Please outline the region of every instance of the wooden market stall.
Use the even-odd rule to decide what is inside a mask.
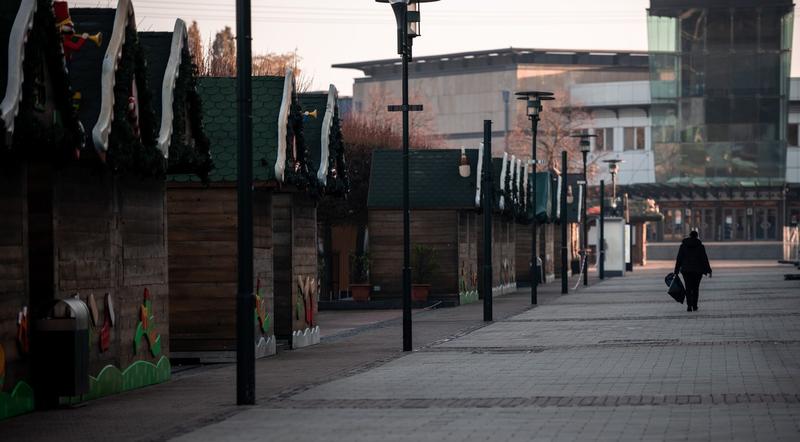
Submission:
[[[5,66],[12,67],[0,75],[0,90],[4,91],[0,105],[0,420],[33,410],[35,384],[32,373],[31,352],[37,349],[31,345],[30,328],[34,319],[41,316],[55,297],[52,203],[39,199],[44,195],[52,195],[52,175],[54,169],[73,160],[81,145],[83,136],[77,115],[72,107],[68,73],[65,69],[61,41],[49,0],[3,2],[0,6],[0,41],[4,42]]]
[[[517,227],[516,256],[516,280],[519,285],[530,286],[531,238],[532,232],[531,221],[535,216],[537,224],[537,243],[538,255],[541,261],[544,271],[540,273],[541,283],[552,280],[554,271],[553,264],[554,259],[553,226],[556,216],[554,204],[554,195],[555,191],[553,175],[549,172],[536,172],[536,184],[534,188],[537,192],[537,207],[534,216],[531,204],[530,195],[526,195],[526,214],[524,222]],[[526,190],[531,183],[525,185]]]
[[[479,297],[478,291],[482,262],[483,222],[479,212],[480,203],[479,183],[482,166],[478,149],[465,149],[463,160],[461,151],[448,149],[411,150],[411,230],[412,264],[418,271],[412,273],[412,283],[430,286],[430,295],[425,302],[440,302],[445,305],[457,305],[476,301]],[[380,150],[373,153],[368,202],[369,212],[369,245],[371,301],[388,306],[400,306],[403,278],[398,263],[402,263],[402,196],[401,171],[402,151]],[[493,219],[493,286],[498,291],[513,285],[513,276],[507,269],[514,269],[515,225],[513,218],[503,213],[500,203],[503,159],[493,160],[494,182],[496,197]],[[420,269],[426,256],[434,269]],[[470,173],[464,177],[460,168],[463,164]],[[509,201],[507,207],[511,209],[513,202]]]
[[[305,115],[295,88],[293,75],[290,70],[285,77],[253,77],[254,114],[254,221],[255,231],[254,250],[258,313],[258,355],[263,356],[274,353],[277,339],[285,340],[293,349],[319,342],[319,329],[316,323],[319,278],[316,203],[319,198],[334,193],[347,173],[336,166],[344,161],[341,143],[335,140],[323,146],[321,134],[340,138],[335,110],[324,114],[316,139],[309,140],[303,128],[311,116]],[[171,314],[173,356],[205,360],[229,360],[235,357],[235,319],[237,214],[236,197],[237,166],[235,78],[200,78],[199,88],[203,101],[204,122],[215,166],[205,183],[197,176],[181,174],[170,175],[168,190],[171,289],[173,293]],[[323,168],[313,159],[328,159]]]
[[[26,305],[17,305],[17,309],[28,312],[13,319],[19,326],[18,340],[30,341],[19,347],[31,350],[28,360],[38,405],[52,404],[56,395],[69,402],[85,400],[169,379],[167,304],[166,240],[163,179],[166,165],[164,154],[157,146],[151,98],[144,56],[138,39],[133,7],[129,0],[120,0],[116,9],[69,9],[66,2],[19,1],[20,10],[35,4],[32,28],[18,27],[19,14],[11,30],[30,29],[28,42],[8,52],[11,58],[25,52],[25,63],[10,59],[9,66],[21,65],[26,75],[8,79],[17,83],[15,98],[23,103],[15,125],[21,132],[8,137],[24,151],[22,187],[16,201],[22,203],[22,227],[23,257],[28,260],[21,280],[28,292]],[[70,362],[53,359],[45,331],[54,301],[67,300],[78,309],[86,309],[89,317],[87,369],[93,381],[65,383],[58,380],[59,366]],[[82,129],[72,128],[75,111]],[[18,46],[24,39],[17,36],[9,40]],[[72,139],[65,147],[61,137]]]

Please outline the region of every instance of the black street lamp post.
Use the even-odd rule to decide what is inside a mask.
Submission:
[[[481,200],[484,213],[484,218],[483,231],[484,235],[483,244],[483,285],[482,289],[484,301],[484,321],[489,322],[493,320],[492,304],[493,300],[492,291],[493,282],[492,249],[492,224],[494,207],[493,194],[494,189],[492,173],[492,120],[484,120],[483,170],[482,171],[482,190]]]
[[[602,161],[607,163],[612,180],[612,193],[611,206],[614,211],[614,216],[616,216],[617,203],[616,190],[616,177],[619,171],[619,164],[624,163],[624,160],[618,159],[611,159],[607,160]]]
[[[530,183],[530,199],[532,207],[533,218],[531,224],[532,233],[531,246],[530,274],[531,282],[531,304],[535,305],[538,301],[538,275],[537,271],[538,265],[537,240],[536,201],[536,177],[537,155],[537,140],[538,124],[540,120],[540,113],[542,110],[542,101],[554,100],[553,92],[535,91],[516,92],[519,100],[526,100],[526,109],[528,117],[531,121],[532,125],[532,155],[531,160],[532,166]]]
[[[599,192],[600,200],[600,216],[598,221],[599,233],[598,245],[597,246],[599,252],[598,255],[598,269],[599,277],[601,280],[605,278],[605,236],[604,232],[605,204],[605,181],[600,179],[600,188]]]
[[[562,151],[562,175],[560,216],[561,220],[561,294],[568,294],[568,246],[567,242],[569,217],[568,214],[568,200],[567,202],[569,180],[568,179],[568,155],[567,151]]]
[[[389,105],[389,112],[402,112],[403,174],[403,290],[403,351],[412,351],[412,346],[411,289],[410,247],[410,202],[409,179],[409,111],[422,111],[422,105],[409,105],[408,65],[412,58],[413,39],[420,36],[420,3],[434,2],[439,0],[376,0],[377,3],[390,3],[397,21],[398,43],[398,53],[402,58],[402,106]]]
[[[236,369],[237,405],[255,405],[255,352],[253,278],[253,257],[252,142],[251,45],[251,0],[237,0],[236,9],[237,31],[237,84],[238,118],[238,171],[237,196],[238,240],[238,286],[236,299],[237,371]]]
[[[582,197],[582,213],[581,217],[582,223],[582,242],[581,246],[583,251],[583,285],[588,287],[588,230],[587,207],[588,182],[587,163],[591,145],[590,138],[596,138],[598,135],[590,134],[585,134],[581,133],[572,136],[580,139],[580,149],[582,154],[583,178],[583,183],[584,189]]]

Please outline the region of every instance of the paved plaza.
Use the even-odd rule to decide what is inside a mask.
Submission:
[[[495,323],[483,323],[480,303],[454,308],[414,311],[414,353],[401,353],[401,323],[398,311],[326,312],[319,317],[326,334],[320,345],[280,354],[257,362],[257,406],[236,407],[234,365],[178,368],[171,382],[89,402],[78,408],[38,412],[0,422],[0,440],[83,440],[292,441],[633,440],[800,440],[800,281],[783,281],[783,274],[795,270],[769,262],[716,262],[714,278],[704,280],[698,312],[690,313],[666,296],[663,278],[672,263],[654,263],[623,278],[598,281],[562,297],[558,282],[540,287],[540,305],[530,309],[528,289],[494,299]]]
[[[620,279],[611,279],[479,329],[423,346],[415,352],[325,383],[317,383],[285,391],[266,402],[178,438],[182,440],[273,440],[430,441],[493,440],[798,440],[800,436],[800,285],[781,276],[792,269],[766,263],[718,263],[714,278],[703,281],[699,312],[690,313],[667,297],[663,280],[667,267],[657,265]]]

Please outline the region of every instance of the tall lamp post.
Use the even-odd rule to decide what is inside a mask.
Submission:
[[[619,164],[624,162],[624,160],[618,159],[610,159],[603,161],[608,164],[608,168],[612,179],[612,195],[611,206],[614,211],[614,215],[616,215],[617,204],[616,189],[616,177],[619,171]]]
[[[411,289],[410,249],[410,202],[409,179],[409,111],[422,111],[422,105],[409,105],[408,65],[412,58],[413,39],[421,35],[420,30],[420,3],[431,3],[439,0],[375,0],[379,3],[390,3],[397,21],[398,53],[402,58],[402,106],[390,105],[389,112],[402,112],[403,172],[403,295],[403,351],[412,351],[412,346]]]
[[[536,270],[538,265],[537,242],[536,199],[536,179],[537,153],[537,140],[538,124],[540,120],[540,113],[542,110],[542,101],[555,100],[553,92],[539,91],[524,91],[516,93],[518,100],[526,100],[526,113],[532,125],[532,153],[531,160],[532,166],[530,183],[530,195],[533,217],[531,225],[532,232],[531,247],[530,273],[531,283],[531,304],[535,305],[538,301],[538,275]]]
[[[568,213],[568,189],[569,184],[568,175],[568,154],[565,149],[562,153],[562,178],[560,206],[561,230],[561,281],[562,285],[561,294],[568,294],[568,247],[567,243],[569,214]]]
[[[237,258],[238,268],[236,310],[236,322],[237,348],[236,365],[237,405],[255,405],[255,351],[253,282],[253,223],[252,176],[253,172],[252,157],[252,107],[251,78],[251,0],[237,0],[236,7],[237,35],[237,87],[238,151],[237,216],[238,220],[237,239]]]
[[[581,133],[572,136],[580,139],[579,144],[582,155],[583,177],[583,183],[584,189],[582,197],[582,213],[581,217],[582,223],[582,234],[583,266],[583,285],[588,287],[588,230],[587,207],[588,181],[587,162],[591,144],[590,139],[598,136],[594,134],[588,134]]]

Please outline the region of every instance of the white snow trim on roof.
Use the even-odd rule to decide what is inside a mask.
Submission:
[[[505,195],[504,195],[506,176],[508,169],[507,163],[508,161],[508,154],[506,151],[503,155],[502,161],[500,181],[500,189],[501,193],[499,202],[499,206],[500,210],[505,210]]]
[[[321,131],[321,142],[320,146],[321,150],[320,163],[317,176],[320,182],[325,185],[327,181],[329,158],[329,149],[331,132],[335,110],[336,102],[338,98],[338,91],[332,83],[329,88],[325,115],[323,119]]]
[[[98,119],[92,130],[92,136],[96,149],[102,153],[108,150],[109,138],[113,119],[114,97],[114,90],[117,66],[122,54],[122,49],[125,42],[126,30],[128,26],[136,26],[133,7],[130,0],[119,0],[117,5],[112,34],[102,63],[101,84],[101,105]]]
[[[293,72],[291,68],[287,68],[285,78],[281,105],[278,120],[278,145],[277,159],[274,167],[276,179],[280,182],[284,182],[287,151],[287,141],[288,121],[291,108],[292,93],[294,86]]]
[[[158,139],[158,147],[161,151],[165,159],[168,158],[173,130],[173,122],[174,116],[173,112],[174,94],[176,82],[179,76],[182,59],[182,52],[187,40],[187,30],[185,22],[181,19],[177,19],[175,23],[173,32],[169,59],[166,67],[162,83],[162,109],[160,129]]]
[[[530,174],[528,172],[527,167],[525,168],[524,179],[524,188],[526,200],[525,201],[525,205],[527,206],[531,200],[531,196],[529,190],[529,178]],[[530,165],[532,163],[529,159],[526,165]]]
[[[514,203],[516,200],[516,194],[517,193],[513,192],[514,188],[513,184],[516,184],[516,172],[517,174],[516,165],[516,159],[515,155],[512,155],[509,165],[510,169],[509,191],[512,191],[511,196],[511,203]]]
[[[4,97],[0,106],[0,112],[8,134],[13,134],[15,119],[19,111],[19,105],[22,99],[22,84],[24,80],[24,72],[23,65],[25,53],[25,47],[29,32],[32,28],[35,13],[37,9],[37,0],[22,0],[10,32],[8,47],[7,83]]]
[[[562,181],[562,177],[559,175],[557,178],[557,183],[556,202],[556,206],[555,210],[556,214],[556,219],[560,219],[561,215],[561,197]]]
[[[476,178],[476,187],[475,204],[476,208],[480,208],[481,204],[481,186],[482,182],[481,178],[482,174],[484,150],[484,144],[480,142],[480,146],[478,150],[478,160]]]
[[[515,202],[519,203],[523,202],[521,196],[523,194],[523,190],[522,186],[523,182],[522,173],[523,175],[522,166],[522,159],[517,159],[516,165],[516,169],[517,191],[515,197]]]

